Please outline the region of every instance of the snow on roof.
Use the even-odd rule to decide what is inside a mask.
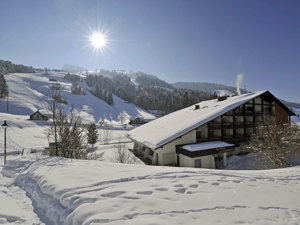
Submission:
[[[146,124],[132,130],[128,132],[130,138],[139,142],[143,144],[152,149],[156,149],[165,144],[204,124],[225,113],[247,102],[252,99],[257,97],[269,91],[259,91],[261,92],[248,93],[231,97],[223,101],[219,101],[216,99],[201,102],[196,104],[169,114],[160,118],[154,120]],[[195,105],[200,105],[199,109],[195,110]]]
[[[219,148],[230,147],[234,146],[234,144],[230,144],[226,142],[218,141],[210,141],[212,142],[207,142],[195,144],[185,145],[181,147],[181,148],[191,152],[194,151],[199,151],[203,150]]]

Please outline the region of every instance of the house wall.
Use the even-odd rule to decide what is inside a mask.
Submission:
[[[197,128],[197,131],[201,131],[202,138],[207,138],[208,137],[208,133],[207,124],[205,124]]]
[[[197,160],[201,159],[201,168],[207,168],[214,169],[215,167],[215,160],[213,155],[203,156],[201,157],[191,158],[181,154],[179,156],[180,163],[180,167],[195,167],[195,160]]]
[[[284,109],[278,104],[276,102],[275,106],[276,118],[277,122],[284,124],[285,122],[285,124],[289,122],[288,112]]]
[[[158,160],[158,165],[166,165],[175,164],[177,163],[176,146],[176,145],[185,144],[196,143],[196,132],[197,131],[193,130],[182,136],[166,144],[162,147],[155,150],[155,151],[157,154],[158,159],[155,163],[153,160],[153,164],[157,164],[156,163]]]

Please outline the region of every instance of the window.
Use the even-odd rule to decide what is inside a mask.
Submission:
[[[195,168],[201,168],[201,159],[196,159],[195,162]]]
[[[202,138],[202,136],[201,131],[196,131],[196,139]]]
[[[253,109],[253,106],[249,107],[251,106],[247,106],[246,109],[246,111],[253,111],[254,107]]]

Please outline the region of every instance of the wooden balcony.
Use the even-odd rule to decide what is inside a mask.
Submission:
[[[233,135],[225,135],[224,134],[223,139],[233,139]]]
[[[236,109],[234,110],[235,114],[239,114],[239,115],[244,113],[243,109]]]
[[[240,139],[238,138],[244,138],[244,134],[235,134],[235,138],[236,138]]]
[[[222,125],[225,126],[233,126],[233,122],[223,122]]]
[[[200,137],[202,138],[197,138],[196,141],[198,143],[209,141],[208,138]]]
[[[221,140],[221,136],[214,136],[212,137],[207,138],[210,140]]]
[[[211,126],[221,126],[221,123],[217,122],[208,122],[208,125]]]

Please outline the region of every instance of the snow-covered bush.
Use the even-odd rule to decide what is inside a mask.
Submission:
[[[298,125],[294,124],[279,124],[275,116],[270,116],[264,115],[264,122],[256,127],[253,135],[252,135],[248,144],[246,147],[250,149],[254,153],[258,153],[261,155],[261,159],[268,167],[275,168],[282,168],[292,166],[294,161],[296,157],[300,157],[300,129]]]

